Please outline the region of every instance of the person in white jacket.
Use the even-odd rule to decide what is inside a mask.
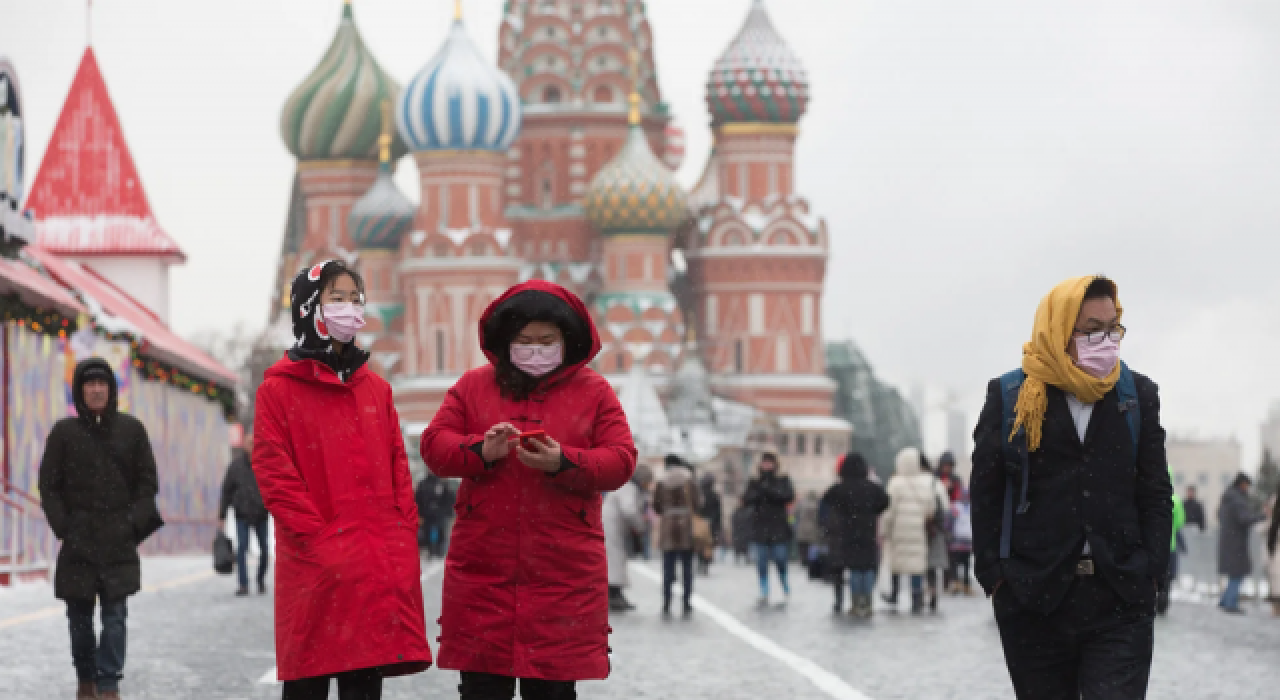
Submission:
[[[616,491],[606,493],[603,500],[602,515],[608,565],[609,605],[612,612],[626,612],[636,607],[625,598],[623,591],[629,584],[628,562],[634,536],[645,531],[645,494],[653,477],[649,469],[639,465],[632,480]]]
[[[942,484],[932,474],[921,467],[921,453],[917,448],[909,447],[899,452],[895,460],[895,475],[889,480],[886,490],[890,498],[890,505],[883,517],[883,533],[886,539],[891,571],[896,579],[900,575],[909,575],[912,595],[912,613],[920,613],[923,609],[924,599],[923,592],[924,576],[928,568],[929,527],[942,527],[942,518],[951,505]]]

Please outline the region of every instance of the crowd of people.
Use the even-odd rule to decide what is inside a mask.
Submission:
[[[602,346],[584,302],[559,285],[533,280],[508,289],[484,313],[477,328],[488,363],[460,377],[421,436],[420,453],[430,472],[414,487],[390,385],[366,367],[370,354],[355,343],[363,323],[364,283],[358,272],[337,260],[300,271],[290,289],[295,345],[268,371],[257,394],[253,430],[227,471],[219,511],[220,523],[234,510],[238,546],[238,596],[250,595],[247,555],[251,533],[258,542],[257,590],[266,594],[270,527],[274,526],[276,661],[285,700],[325,699],[334,683],[344,700],[375,700],[386,677],[422,672],[433,664],[460,672],[462,700],[570,700],[578,682],[609,677],[609,616],[636,609],[627,597],[629,561],[662,551],[662,615],[671,617],[679,582],[679,614],[693,616],[695,580],[731,549],[735,563],[756,565],[760,607],[785,606],[792,594],[791,564],[832,587],[835,614],[871,617],[879,570],[890,572],[884,600],[895,610],[905,577],[912,614],[937,611],[941,594],[973,595],[975,581],[990,597],[1017,697],[1143,698],[1151,661],[1154,615],[1167,607],[1185,523],[1205,527],[1205,509],[1191,490],[1184,502],[1173,493],[1155,384],[1118,361],[1119,341],[1125,336],[1116,284],[1102,276],[1068,279],[1042,300],[1020,369],[992,380],[976,431],[971,482],[966,489],[952,454],[940,455],[936,470],[918,448],[901,449],[885,484],[857,452],[841,457],[834,486],[799,498],[777,454],[765,450],[727,522],[714,475],[676,455],[666,456],[660,475],[639,461],[625,415],[610,384],[588,366]],[[41,506],[61,542],[54,588],[67,605],[78,698],[118,698],[125,660],[126,599],[140,590],[139,544],[160,527],[155,463],[143,424],[117,409],[115,376],[107,362],[95,357],[77,366],[72,389],[78,415],[60,421],[50,434],[40,472]],[[1273,583],[1280,584],[1280,509],[1259,505],[1243,473],[1225,494],[1218,509],[1222,610],[1239,614],[1243,580],[1253,573],[1249,532],[1270,518],[1266,539]],[[427,645],[421,573],[423,558],[445,558],[438,654]],[[101,605],[102,635],[94,633],[93,612]]]

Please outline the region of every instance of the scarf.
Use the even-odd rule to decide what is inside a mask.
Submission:
[[[1073,332],[1086,290],[1095,278],[1091,275],[1066,280],[1058,285],[1042,299],[1036,312],[1031,340],[1023,346],[1022,368],[1026,375],[1016,403],[1013,431],[1009,437],[1010,442],[1022,427],[1026,429],[1028,451],[1035,451],[1040,445],[1048,400],[1047,386],[1055,386],[1074,395],[1083,403],[1094,403],[1111,391],[1121,375],[1119,363],[1106,378],[1098,379],[1077,367],[1067,352],[1068,343],[1073,342]],[[1123,309],[1117,298],[1116,305],[1118,314],[1122,317]]]
[[[324,267],[333,261],[329,260],[302,270],[296,275],[291,286],[290,303],[292,326],[295,343],[288,353],[292,360],[312,359],[329,366],[344,382],[368,360],[369,353],[357,347],[354,342],[348,344],[341,356],[333,351],[332,341],[319,312],[321,291],[320,278]]]

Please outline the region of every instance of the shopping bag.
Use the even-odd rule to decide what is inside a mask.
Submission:
[[[235,563],[235,554],[231,540],[220,530],[216,535],[213,544],[213,550],[214,570],[219,574],[224,575],[228,575],[233,572]]]

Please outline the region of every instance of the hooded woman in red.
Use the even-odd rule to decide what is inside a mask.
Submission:
[[[266,505],[276,522],[277,546],[275,618],[278,677],[284,681],[284,700],[326,699],[331,677],[337,677],[341,699],[373,700],[380,696],[382,677],[420,672],[430,666],[416,538],[417,514],[399,422],[388,383],[364,367],[370,354],[353,345],[354,334],[363,323],[363,285],[358,275],[335,260],[301,271],[293,282],[291,301],[295,346],[267,372],[256,396],[252,466]]]
[[[636,466],[636,452],[624,413],[608,381],[586,366],[601,348],[587,309],[574,294],[557,285],[533,280],[511,288],[487,309],[480,322],[480,342],[491,364],[466,372],[450,391],[421,439],[421,453],[429,469],[441,477],[462,478],[444,577],[440,667],[462,671],[462,699],[512,698],[518,678],[522,698],[574,698],[574,681],[605,678],[609,675],[607,562],[601,518],[601,493],[626,485]],[[519,437],[540,430],[546,437]]]

